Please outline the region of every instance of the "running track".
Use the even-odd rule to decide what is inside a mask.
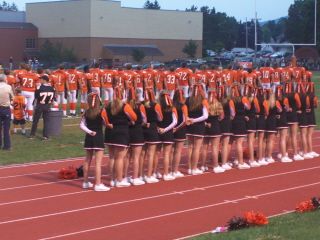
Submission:
[[[186,177],[172,181],[127,188],[115,189],[105,193],[101,192],[86,191],[81,189],[81,180],[57,180],[57,172],[61,167],[72,165],[77,166],[81,164],[82,157],[73,159],[52,161],[46,162],[4,166],[0,167],[0,231],[2,240],[55,239],[104,239],[149,239],[158,240],[179,239],[209,231],[218,226],[224,225],[228,219],[235,215],[242,215],[244,211],[253,210],[262,211],[268,216],[282,214],[292,211],[298,202],[320,194],[320,158],[291,163],[275,163],[268,166],[247,170],[232,170],[222,174],[207,173],[199,176]],[[315,132],[315,150],[320,152],[320,132]],[[104,180],[108,181],[108,176],[104,176]]]

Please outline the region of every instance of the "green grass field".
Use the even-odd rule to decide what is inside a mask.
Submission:
[[[261,227],[252,227],[247,229],[225,233],[215,234],[211,234],[211,233],[192,238],[192,240],[316,240],[320,239],[320,211],[314,211],[316,212],[303,213],[305,214],[294,213],[273,218],[269,220],[269,224],[265,226]]]

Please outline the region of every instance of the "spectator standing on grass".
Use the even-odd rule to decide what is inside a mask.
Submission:
[[[13,92],[11,86],[6,83],[6,77],[4,74],[0,74],[0,147],[4,150],[10,150],[11,148],[10,133],[9,134],[11,120],[11,116],[10,103],[12,101],[13,97]],[[3,148],[2,145],[2,135],[1,133],[3,133]]]
[[[53,101],[55,96],[55,92],[54,88],[50,85],[49,81],[49,77],[46,75],[44,75],[40,77],[41,83],[40,87],[36,90],[35,95],[35,100],[36,104],[35,111],[33,117],[33,121],[30,135],[30,139],[34,138],[36,133],[38,122],[42,115],[43,118],[43,136],[42,140],[48,140],[47,127],[48,114],[50,110],[50,107]]]

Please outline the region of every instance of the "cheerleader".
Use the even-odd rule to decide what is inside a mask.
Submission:
[[[307,108],[310,109],[310,99],[307,95],[305,91],[304,85],[301,83],[297,83],[297,87],[296,91],[299,95],[299,96],[301,103],[301,108],[297,111],[298,123],[300,129],[301,135],[302,152],[299,154],[305,159],[312,159],[313,157],[308,151],[307,141],[308,121],[306,113]]]
[[[110,122],[110,125],[106,127],[105,138],[105,142],[109,148],[109,152],[114,158],[114,165],[116,181],[115,184],[116,187],[127,187],[132,185],[125,180],[127,179],[123,179],[124,165],[124,159],[126,155],[129,144],[129,121],[132,126],[137,119],[137,116],[129,104],[123,103],[123,97],[119,88],[115,89],[114,99],[106,108],[107,115]]]
[[[86,151],[86,157],[83,165],[84,173],[84,181],[82,186],[85,190],[94,186],[88,179],[88,174],[93,156],[95,156],[96,165],[95,166],[95,182],[94,191],[107,191],[111,190],[101,182],[101,164],[103,157],[104,150],[103,137],[103,132],[102,127],[103,123],[108,124],[109,123],[105,109],[101,110],[101,101],[97,93],[93,93],[88,96],[88,108],[83,115],[80,125],[80,128],[86,133],[84,147]]]
[[[244,87],[244,96],[246,96],[251,106],[250,109],[246,109],[245,114],[246,123],[247,137],[247,144],[249,159],[249,163],[250,167],[259,167],[260,165],[254,158],[254,143],[256,131],[256,114],[260,113],[260,108],[259,103],[257,99],[254,95],[253,87],[252,83],[246,83]]]
[[[177,112],[178,117],[178,121],[176,127],[173,129],[174,135],[173,160],[173,173],[172,175],[176,178],[183,177],[184,175],[179,170],[179,166],[181,158],[181,155],[185,140],[186,140],[186,121],[188,118],[188,110],[186,105],[185,104],[184,92],[180,89],[181,90],[176,90],[174,96],[173,101],[173,105],[175,108]]]
[[[216,92],[214,91],[209,91],[208,106],[209,117],[208,118],[205,123],[206,127],[204,146],[202,151],[204,159],[205,161],[209,145],[211,144],[212,155],[213,163],[213,172],[216,173],[221,173],[225,172],[225,169],[220,166],[219,167],[218,160],[219,150],[220,136],[221,138],[220,121],[224,118],[224,114],[222,105],[218,100],[216,96]],[[203,165],[203,167],[205,162],[204,160]]]
[[[280,113],[282,112],[282,108],[280,102],[275,99],[275,95],[270,91],[272,90],[267,90],[268,96],[267,98],[269,109],[268,115],[266,121],[266,155],[265,160],[268,164],[273,163],[275,162],[272,156],[274,141],[275,136],[277,132],[277,120],[276,116]]]
[[[297,142],[298,124],[298,118],[297,111],[301,109],[301,103],[300,99],[299,94],[293,92],[293,87],[291,82],[286,82],[285,85],[285,92],[287,99],[288,97],[289,104],[289,108],[287,114],[287,121],[289,126],[290,132],[290,136],[289,140],[291,141],[293,149],[293,160],[297,161],[304,160],[304,158],[298,154]]]
[[[258,149],[257,147],[258,162],[261,166],[268,165],[268,163],[265,159],[264,154],[265,156],[265,151],[264,140],[266,128],[266,119],[269,113],[269,108],[268,103],[266,99],[265,92],[261,87],[260,87],[256,89],[256,95],[259,105],[259,109],[261,110],[257,113],[256,118],[256,126],[258,138]]]
[[[189,148],[189,168],[188,173],[192,175],[196,175],[204,173],[203,171],[197,168],[198,162],[199,160],[200,150],[205,132],[205,121],[208,117],[207,102],[205,99],[203,90],[201,84],[197,84],[193,86],[193,90],[191,96],[186,100],[186,104],[188,108],[188,114],[189,118],[187,120],[187,132]]]
[[[280,136],[279,141],[280,149],[280,153],[278,154],[278,158],[279,158],[281,162],[286,163],[293,162],[291,161],[293,160],[288,157],[287,148],[287,143],[286,145],[288,129],[287,118],[287,112],[289,108],[289,103],[287,98],[283,96],[283,87],[279,85],[279,86],[276,87],[276,92],[275,96],[277,101],[280,103],[281,107],[281,111],[277,113],[276,118],[277,129]]]
[[[313,146],[312,144],[314,128],[316,125],[315,110],[313,109],[317,108],[318,104],[318,99],[315,95],[314,82],[311,82],[311,78],[310,78],[308,83],[307,84],[307,88],[306,92],[309,99],[307,102],[306,115],[307,121],[308,123],[307,138],[308,154],[314,157],[319,157],[319,154],[313,151]]]
[[[152,89],[146,89],[145,94],[145,99],[144,104],[146,112],[147,118],[147,122],[144,127],[144,137],[146,146],[146,150],[147,166],[148,166],[147,173],[144,178],[145,182],[150,183],[155,183],[160,181],[152,175],[154,169],[155,163],[155,153],[157,148],[157,144],[161,144],[159,137],[157,126],[157,122],[161,122],[163,120],[163,116],[162,112],[161,107],[155,100],[154,94]]]
[[[168,181],[173,180],[176,178],[171,174],[169,174],[170,155],[171,155],[172,146],[174,142],[173,128],[176,126],[177,122],[177,112],[175,108],[173,107],[171,99],[169,94],[167,93],[161,93],[159,99],[160,104],[163,115],[163,117],[162,121],[158,123],[158,128],[159,138],[161,142],[163,150],[163,155],[164,169],[163,180]]]
[[[222,104],[224,114],[224,118],[220,121],[221,141],[221,152],[222,168],[226,170],[230,170],[232,164],[228,164],[227,161],[229,156],[230,148],[229,141],[230,143],[230,136],[232,135],[231,128],[231,119],[233,119],[235,115],[235,108],[233,100],[228,97],[225,95],[224,86],[219,86],[218,89],[218,99]]]
[[[246,130],[245,111],[250,109],[251,106],[247,98],[245,97],[240,96],[238,86],[233,86],[231,90],[232,97],[235,105],[235,115],[232,121],[232,127],[233,141],[235,141],[236,145],[236,151],[238,162],[238,169],[242,170],[243,169],[248,169],[251,167],[246,163],[244,162],[243,157],[243,141],[245,136],[246,138]]]
[[[129,127],[129,142],[130,148],[129,150],[130,162],[133,162],[133,177],[131,183],[134,185],[142,185],[146,183],[138,176],[142,177],[143,173],[141,170],[143,163],[142,159],[140,158],[142,150],[144,143],[144,138],[142,126],[147,123],[146,112],[144,105],[139,101],[141,95],[136,95],[134,88],[130,88],[128,92],[128,103],[134,111],[137,116],[137,120],[136,120],[134,125],[130,124]]]

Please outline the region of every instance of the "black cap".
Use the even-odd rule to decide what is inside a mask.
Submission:
[[[43,75],[39,78],[48,82],[49,81],[49,77],[47,75]]]

